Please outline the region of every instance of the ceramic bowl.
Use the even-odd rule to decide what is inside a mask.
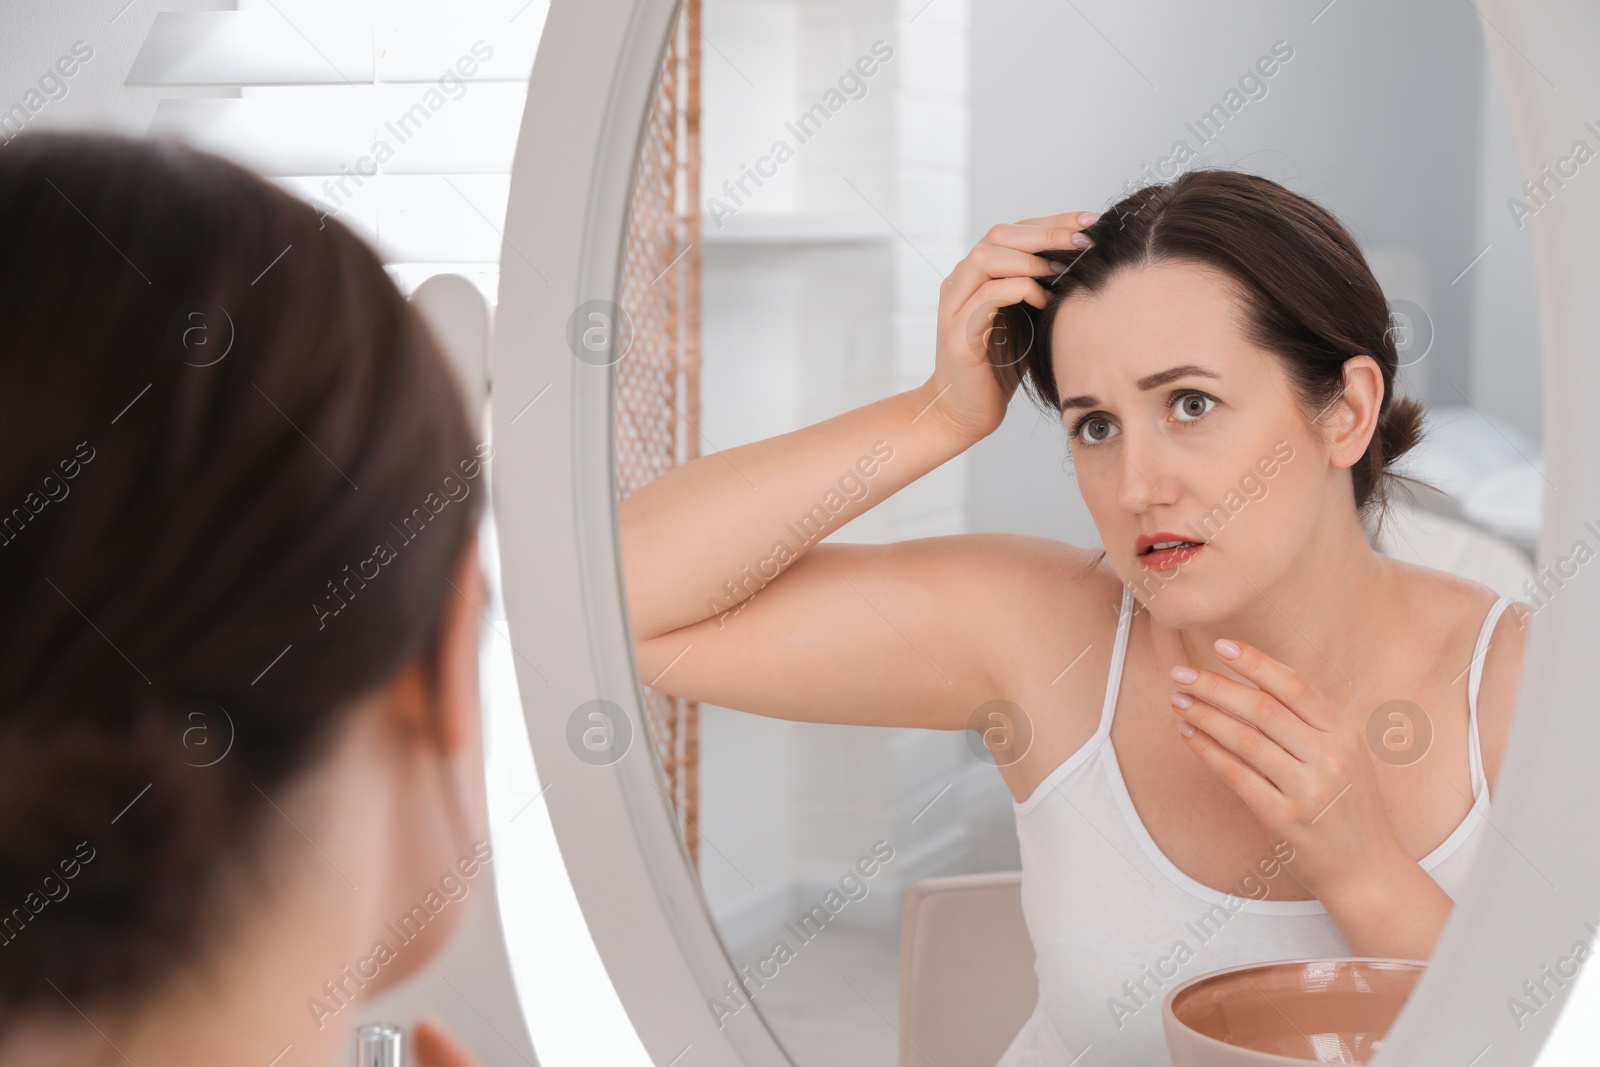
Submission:
[[[1373,1058],[1424,969],[1424,962],[1394,959],[1333,957],[1275,961],[1243,965],[1199,975],[1169,990],[1162,1003],[1163,1028],[1174,1067],[1293,1067],[1309,1063],[1366,1064]]]

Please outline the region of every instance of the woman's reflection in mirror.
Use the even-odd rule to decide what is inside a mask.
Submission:
[[[1201,170],[1139,190],[1098,215],[1074,212],[995,225],[940,284],[935,363],[925,383],[820,422],[674,468],[620,505],[629,606],[642,674],[666,692],[752,713],[804,721],[964,730],[977,710],[1003,700],[1027,718],[1027,750],[994,761],[1014,799],[1022,860],[1022,905],[1037,956],[1040,1004],[1001,1062],[1065,1064],[1089,1046],[1106,1062],[1158,1062],[1165,1055],[1158,1002],[1172,982],[1239,963],[1308,956],[1429,957],[1469,868],[1507,735],[1525,638],[1513,602],[1480,583],[1376,553],[1371,533],[1391,505],[1396,461],[1420,440],[1422,405],[1396,392],[1397,357],[1386,299],[1353,236],[1322,206],[1267,179],[1229,170]],[[876,441],[893,450],[866,494],[831,514],[834,530],[994,433],[1021,385],[1064,433],[1076,484],[1103,550],[1020,534],[976,533],[873,544],[797,540],[784,526]],[[751,560],[784,564],[746,606],[718,600]]]

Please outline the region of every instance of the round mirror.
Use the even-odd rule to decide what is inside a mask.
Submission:
[[[1377,1062],[1531,1063],[1585,959],[1600,869],[1566,838],[1597,800],[1580,758],[1596,733],[1575,676],[1600,609],[1583,564],[1599,542],[1593,424],[1575,411],[1597,371],[1579,360],[1600,204],[1579,170],[1599,140],[1570,106],[1594,76],[1573,42],[1600,38],[1600,17],[1555,24],[1549,4],[1385,11],[1088,12],[1041,3],[834,6],[706,0],[699,5],[553,5],[536,60],[508,211],[493,371],[496,517],[511,642],[541,655],[515,664],[541,790],[595,948],[652,1062],[782,1064],[1147,1062],[1165,1053],[1162,998],[1183,981],[1246,961],[1366,955],[1429,962]],[[1164,241],[1153,214],[1186,210],[1142,190],[1183,182],[1194,200],[1257,191],[1285,230],[1227,254],[1309,322],[1378,317],[1372,352],[1335,402],[1294,422],[1288,365],[1240,328],[1238,291],[1189,262],[1090,272],[1127,229]],[[1070,258],[1033,275],[1054,314],[992,320],[941,309],[941,291],[971,280],[983,242]],[[939,342],[943,319],[971,329],[983,352],[1023,369],[1040,351],[1055,410],[1016,396],[996,426],[944,398],[983,395]],[[1375,405],[1390,394],[1425,408],[1421,438],[1393,468],[1436,488],[1395,496],[1381,526],[1357,511],[1367,438],[1410,445],[1407,428]],[[1169,667],[1198,666],[1218,703],[1198,741],[1175,731]],[[1083,257],[1017,224],[1080,209],[1106,213]],[[1297,197],[1325,209],[1356,252],[1311,242]],[[1247,650],[1229,669],[1209,641],[1231,632]],[[1366,303],[1313,281],[1372,284]],[[1268,770],[1244,775],[1240,744]],[[1205,186],[1206,174],[1269,180]],[[1342,476],[1346,508],[1323,511]]]

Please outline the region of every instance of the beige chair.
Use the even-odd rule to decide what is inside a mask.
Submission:
[[[1023,919],[1020,902],[1020,871],[929,878],[912,885],[903,904],[900,974],[900,1067],[992,1067],[1031,1013],[1037,1000],[1033,948]]]

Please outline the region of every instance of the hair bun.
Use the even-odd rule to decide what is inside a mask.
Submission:
[[[1378,473],[1371,485],[1369,503],[1362,510],[1364,515],[1378,514],[1372,525],[1372,531],[1380,530],[1391,500],[1390,489],[1392,485],[1407,482],[1438,492],[1439,488],[1421,479],[1399,473],[1393,469],[1397,460],[1415,447],[1423,437],[1425,407],[1420,402],[1410,397],[1396,396],[1380,414],[1374,437],[1368,448],[1369,455],[1375,454],[1376,463],[1357,465],[1353,472],[1359,484],[1365,484],[1374,470]]]
[[[1423,436],[1425,409],[1421,403],[1411,397],[1397,396],[1380,415],[1377,428],[1380,436],[1383,462],[1386,468],[1417,445]]]

